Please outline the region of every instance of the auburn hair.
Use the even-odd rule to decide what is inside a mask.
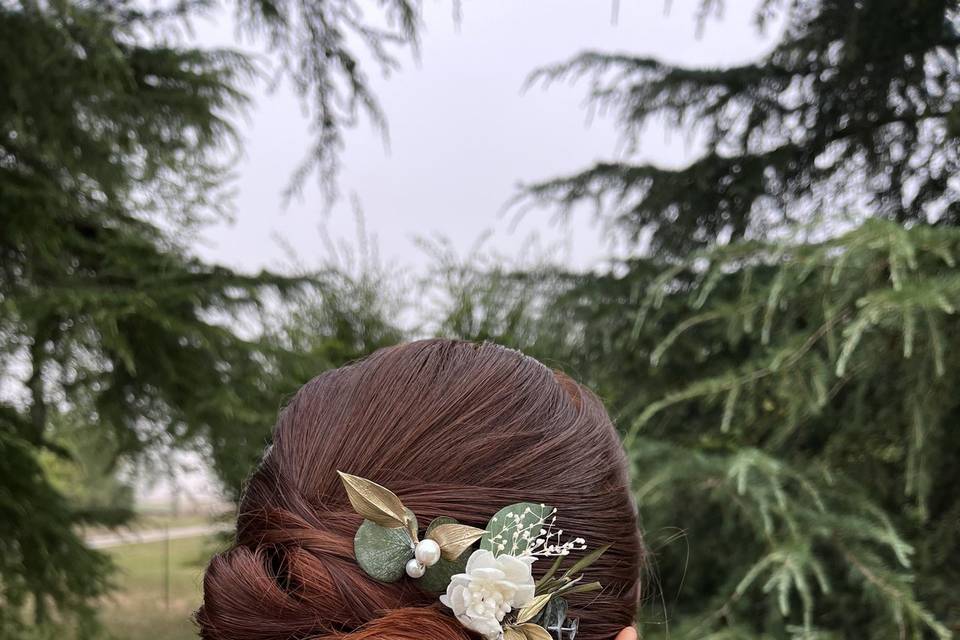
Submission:
[[[201,637],[208,640],[471,640],[477,637],[459,624],[450,611],[406,577],[391,585],[378,582],[364,574],[353,557],[353,537],[362,520],[350,506],[336,470],[365,477],[393,490],[417,516],[422,527],[440,515],[482,528],[499,508],[521,501],[543,502],[558,509],[557,525],[571,536],[585,538],[590,548],[611,544],[606,554],[586,571],[586,580],[602,582],[602,591],[570,597],[570,616],[581,618],[577,640],[609,640],[633,622],[640,593],[639,579],[644,556],[637,515],[630,493],[626,458],[616,431],[598,398],[573,380],[516,351],[495,345],[446,340],[426,340],[383,349],[356,363],[321,374],[303,386],[281,413],[262,461],[249,480],[239,506],[235,544],[211,559],[203,580],[203,603],[196,615]],[[551,560],[534,563],[534,577],[550,568]]]

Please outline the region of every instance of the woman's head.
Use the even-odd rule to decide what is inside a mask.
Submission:
[[[482,528],[500,507],[523,501],[543,502],[558,508],[557,525],[573,536],[585,538],[592,549],[608,543],[612,548],[586,572],[586,580],[602,582],[604,590],[570,598],[571,616],[580,618],[579,640],[609,640],[632,621],[638,597],[638,578],[644,556],[627,480],[625,459],[616,433],[598,398],[568,378],[515,351],[494,345],[432,339],[384,349],[355,364],[325,373],[306,384],[280,414],[270,449],[250,479],[240,505],[235,545],[211,560],[204,579],[204,603],[196,617],[206,640],[368,639],[399,640],[442,640],[471,637],[449,612],[410,578],[391,584],[377,583],[360,569],[353,556],[353,537],[361,521],[352,509],[336,472],[340,469],[389,487],[423,523],[442,515]],[[534,576],[550,567],[547,560],[534,565]]]

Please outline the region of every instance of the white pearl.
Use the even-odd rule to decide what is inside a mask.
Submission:
[[[421,578],[425,573],[426,567],[414,558],[407,561],[405,568],[407,575],[413,578]]]
[[[435,541],[431,539],[425,539],[417,543],[415,550],[415,559],[420,563],[428,567],[435,565],[441,559],[441,550],[439,544]]]

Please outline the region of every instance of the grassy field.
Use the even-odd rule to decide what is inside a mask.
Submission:
[[[119,569],[116,579],[119,587],[104,604],[101,610],[103,623],[111,637],[120,640],[186,640],[196,638],[196,631],[189,617],[200,603],[200,581],[203,567],[221,541],[214,537],[199,537],[169,541],[169,572],[165,571],[167,564],[166,542],[159,542],[121,546],[106,550],[114,559]]]

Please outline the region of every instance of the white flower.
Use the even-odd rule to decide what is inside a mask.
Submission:
[[[506,614],[530,603],[535,596],[535,585],[530,568],[535,557],[502,555],[496,557],[488,550],[478,550],[473,552],[468,560],[465,573],[454,575],[445,595],[439,597],[442,603],[452,609],[458,620],[466,627],[490,639],[498,637],[502,632],[501,622]]]

